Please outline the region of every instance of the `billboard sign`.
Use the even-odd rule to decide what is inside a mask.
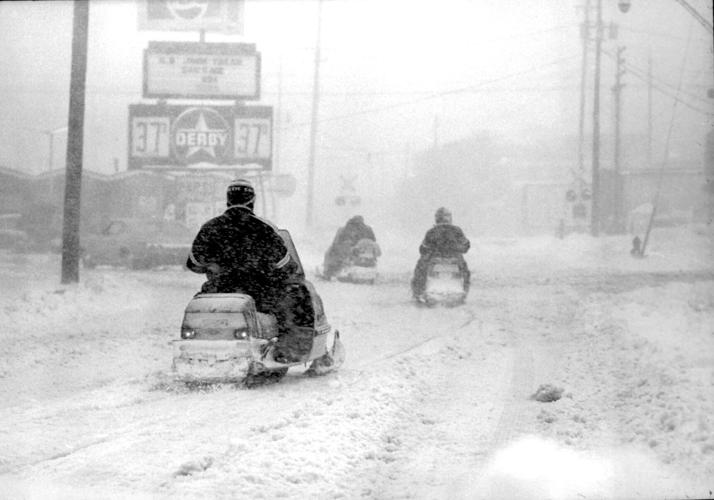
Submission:
[[[152,168],[184,170],[194,168],[222,170],[240,168],[253,168],[267,170],[272,169],[272,106],[201,106],[136,104],[129,106],[129,169]]]
[[[143,97],[164,99],[171,98],[211,99],[254,100],[260,99],[260,55],[253,44],[232,43],[166,42],[150,42],[144,53]]]
[[[140,30],[173,31],[218,31],[230,34],[243,35],[244,13],[244,0],[139,0],[138,16],[138,26]]]

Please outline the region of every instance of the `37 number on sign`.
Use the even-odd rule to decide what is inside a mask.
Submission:
[[[169,118],[155,117],[135,117],[132,122],[132,156],[137,157],[157,157],[168,156],[169,152]]]
[[[261,159],[270,158],[271,148],[270,120],[262,118],[243,118],[235,120],[235,134],[234,153],[236,158],[256,158]]]

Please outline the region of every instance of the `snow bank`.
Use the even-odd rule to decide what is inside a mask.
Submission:
[[[527,436],[517,440],[498,452],[488,466],[483,478],[477,483],[466,483],[458,490],[450,492],[450,498],[507,499],[542,499],[565,500],[577,498],[616,498],[639,499],[670,498],[709,498],[708,484],[693,484],[690,478],[673,474],[663,475],[662,466],[650,456],[629,448],[610,449],[606,452],[584,452],[565,447],[553,441],[534,436]]]
[[[547,238],[477,240],[469,257],[477,282],[464,307],[417,309],[410,303],[407,280],[415,260],[418,241],[407,241],[395,234],[382,235],[383,268],[401,279],[374,287],[318,282],[330,322],[342,330],[348,359],[339,373],[309,380],[293,369],[280,384],[251,391],[226,387],[204,392],[170,390],[160,382],[167,371],[183,308],[200,284],[201,277],[175,269],[147,272],[110,269],[83,271],[80,285],[58,286],[59,257],[0,255],[0,309],[4,318],[0,356],[0,490],[12,496],[87,498],[261,498],[527,498],[708,496],[699,483],[714,476],[713,399],[714,282],[701,273],[688,283],[644,278],[618,288],[617,276],[711,270],[711,236],[692,227],[653,232],[652,255],[632,260],[626,238],[574,235],[563,240]],[[307,268],[321,263],[326,241],[304,240],[297,244]],[[528,398],[544,383],[564,389],[559,400],[543,403]],[[510,281],[488,288],[477,283],[506,276]],[[614,287],[602,287],[604,275],[615,276]],[[574,281],[550,279],[559,275],[575,276]]]
[[[614,294],[597,293],[582,299],[568,332],[559,332],[556,325],[543,331],[542,337],[558,355],[551,366],[543,369],[549,380],[565,387],[564,397],[555,402],[542,404],[537,411],[537,428],[540,434],[577,449],[606,449],[615,454],[624,449],[626,463],[637,463],[639,458],[632,458],[632,453],[653,457],[672,467],[673,474],[689,478],[692,471],[714,478],[714,360],[714,281],[702,281],[693,283],[671,283]],[[542,357],[554,356],[548,351],[544,351]],[[691,494],[693,490],[686,488],[681,490]]]
[[[465,256],[475,279],[490,280],[516,277],[525,280],[534,276],[545,276],[556,277],[563,274],[604,272],[612,273],[663,272],[692,271],[710,269],[714,260],[714,231],[707,226],[690,225],[678,227],[656,228],[652,231],[645,258],[638,259],[630,256],[633,235],[605,235],[595,238],[587,234],[572,233],[563,239],[548,236],[515,238],[470,238],[472,248]],[[398,231],[380,231],[375,227],[377,239],[382,249],[379,267],[381,281],[408,280],[419,257],[418,249],[424,234],[403,235]],[[309,237],[301,235],[296,243],[306,270],[311,273],[322,264],[325,253],[335,235],[323,230]]]
[[[536,272],[540,274],[578,271],[633,272],[660,272],[711,269],[714,258],[714,235],[712,229],[698,225],[668,228],[656,228],[652,231],[644,259],[635,259],[630,254],[632,235],[606,235],[595,238],[587,234],[572,233],[563,239],[552,237],[538,237],[514,239],[498,239],[472,240],[472,250],[467,258],[475,270],[483,269],[487,272],[492,269],[504,270],[511,274]],[[537,271],[532,268],[538,266]]]

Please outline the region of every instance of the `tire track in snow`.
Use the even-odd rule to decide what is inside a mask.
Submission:
[[[410,417],[395,423],[395,435],[401,438],[403,451],[395,456],[393,462],[386,464],[374,483],[366,486],[362,495],[374,498],[457,498],[464,478],[470,478],[480,462],[479,457],[488,452],[486,444],[496,425],[503,393],[510,384],[505,380],[509,376],[511,349],[503,349],[503,336],[495,327],[485,327],[478,304],[468,304],[467,320],[457,322],[451,331],[421,344],[425,349],[412,348],[409,354],[401,358],[400,363],[406,373],[414,369],[418,374],[410,386],[415,393],[414,399],[404,403],[411,404]]]
[[[368,372],[368,368],[376,366],[380,363],[392,360],[397,357],[407,355],[420,349],[435,341],[457,336],[462,329],[468,326],[473,322],[473,318],[454,328],[446,327],[443,332],[433,335],[407,346],[372,359],[359,364],[360,369],[353,369],[343,370],[343,373],[353,374],[359,377]],[[352,385],[359,382],[361,378],[356,378],[346,385]],[[479,323],[478,331],[482,332],[482,323]]]
[[[565,285],[589,287],[615,292],[620,292],[670,282],[690,282],[714,280],[714,270],[710,269],[666,271],[620,271],[608,269],[570,269],[554,272],[544,277],[542,273],[538,274],[524,274],[520,273],[506,274],[500,272],[496,275],[477,274],[478,270],[472,270],[472,283],[473,289],[505,288],[517,286],[538,286]],[[379,275],[378,284],[387,285],[408,284],[411,279],[411,273],[385,273]]]
[[[16,462],[11,468],[7,468],[2,472],[16,472],[26,468],[38,466],[61,459],[77,460],[76,456],[84,454],[91,448],[97,445],[111,450],[115,443],[120,442],[126,434],[130,434],[140,428],[161,427],[161,423],[152,418],[146,419],[147,414],[143,411],[144,415],[130,425],[125,425],[112,431],[113,435],[75,446],[68,451],[51,452],[44,456],[26,461]],[[411,352],[436,339],[451,335],[453,331],[451,324],[444,324],[442,332],[438,335],[433,335],[402,348],[392,351],[366,363],[358,373],[362,374],[370,367],[384,361],[388,361]],[[136,403],[142,407],[147,408],[160,406],[176,396],[169,393],[158,398],[154,397],[148,402],[150,406],[145,406],[146,401]],[[448,316],[443,313],[447,310],[435,309],[429,312],[436,312],[441,319],[450,318],[451,309]],[[184,423],[190,426],[194,420],[199,421],[203,417],[197,416]],[[80,407],[92,404],[81,403],[81,396],[75,410],[80,411]],[[65,413],[67,408],[57,408],[57,418],[61,418],[58,413]],[[352,383],[360,382],[361,378],[356,378]],[[101,409],[99,413],[92,411],[97,417],[102,413]],[[43,419],[48,417],[47,412],[43,412]],[[289,389],[291,385],[285,384],[285,387]],[[159,418],[163,422],[166,418]],[[346,371],[347,375],[351,371]],[[106,411],[111,411],[107,407]],[[51,442],[46,443],[51,446]],[[86,397],[94,397],[90,395]],[[71,458],[74,454],[75,458]]]
[[[536,332],[527,330],[540,315],[547,318],[546,324],[556,323],[562,328],[566,328],[576,320],[574,313],[574,304],[566,297],[555,303],[542,301],[527,288],[519,289],[515,293],[526,293],[503,303],[503,308],[499,310],[496,320],[506,332],[507,343],[512,352],[509,383],[505,396],[501,402],[503,406],[493,432],[483,444],[486,453],[480,455],[476,468],[474,479],[464,480],[472,488],[476,485],[483,486],[489,472],[489,464],[498,452],[534,426],[529,420],[533,417],[533,403],[529,398],[540,382],[535,378],[540,374],[536,367],[535,358],[544,356],[538,349],[535,337]],[[555,310],[549,310],[554,304]]]

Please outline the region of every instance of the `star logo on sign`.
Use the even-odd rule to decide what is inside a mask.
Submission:
[[[167,0],[166,6],[173,17],[182,20],[189,20],[200,19],[205,15],[208,8],[208,0]]]
[[[178,145],[187,147],[186,157],[190,157],[201,151],[205,151],[210,157],[216,158],[215,147],[225,145],[226,131],[219,128],[218,129],[210,128],[207,124],[204,114],[201,112],[193,128],[188,128],[178,129],[176,133],[176,139]]]

